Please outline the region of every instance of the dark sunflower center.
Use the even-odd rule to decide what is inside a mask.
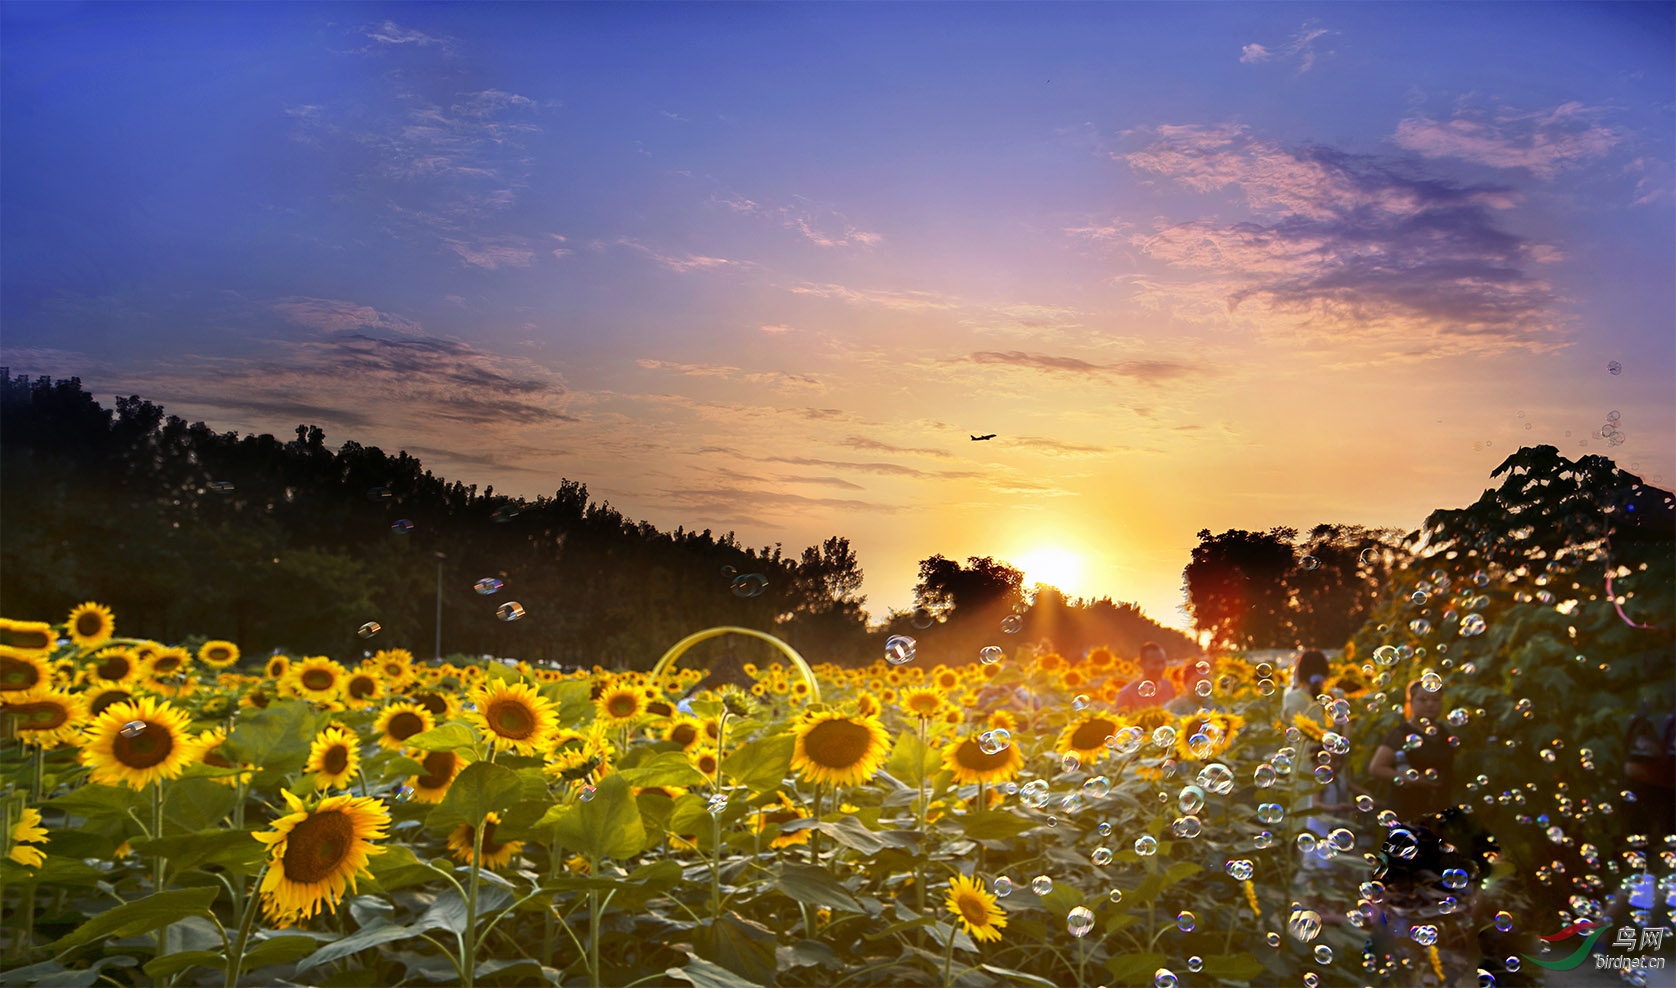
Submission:
[[[266,708],[270,702],[270,697],[264,692],[258,691],[250,694],[249,698],[253,706],[259,709]]]
[[[101,678],[111,681],[121,680],[127,676],[131,668],[130,660],[125,655],[112,655],[97,667],[97,673]]]
[[[350,818],[339,810],[313,814],[293,828],[287,838],[287,848],[282,858],[283,876],[294,882],[312,884],[321,882],[338,872],[355,840],[354,826]]]
[[[535,718],[533,712],[521,702],[511,699],[503,699],[491,704],[487,718],[489,725],[500,736],[515,740],[525,740],[534,733]]]
[[[863,761],[872,744],[872,734],[865,726],[846,719],[822,721],[811,729],[805,739],[805,752],[810,760],[823,767],[831,769],[850,769]]]
[[[90,705],[89,709],[92,716],[97,716],[116,703],[129,701],[133,698],[129,693],[119,690],[113,690],[100,694]]]
[[[222,646],[216,646],[206,651],[205,656],[205,661],[214,664],[224,663],[231,660],[231,654],[229,650]]]
[[[483,826],[481,848],[483,856],[488,857],[499,851],[505,844],[494,841],[494,836],[497,825],[494,820],[486,820]]]
[[[660,701],[653,701],[647,705],[647,712],[652,715],[659,717],[667,717],[673,713],[673,708],[667,703]]]
[[[414,712],[404,710],[394,715],[389,721],[386,729],[389,736],[399,741],[404,740],[424,730],[424,720]]]
[[[422,763],[426,773],[418,777],[416,781],[421,788],[430,789],[438,789],[448,784],[455,775],[457,757],[453,752],[441,751],[433,751],[426,756]]]
[[[447,713],[447,702],[440,696],[433,693],[422,693],[411,698],[416,702],[427,709],[432,715],[441,716]]]
[[[155,673],[166,675],[174,672],[180,667],[181,661],[178,656],[166,655],[154,659],[152,668]]]
[[[205,764],[212,767],[223,768],[227,768],[234,767],[225,757],[220,754],[220,744],[208,750],[202,756]]]
[[[697,739],[697,731],[692,724],[683,723],[676,726],[671,732],[670,739],[684,748],[692,744]]]
[[[986,904],[979,895],[969,892],[965,892],[957,895],[957,903],[962,916],[967,923],[975,927],[988,926],[989,917]]]
[[[355,699],[363,699],[376,693],[377,683],[371,676],[359,675],[351,678],[348,687],[348,694]]]
[[[1086,751],[1096,749],[1103,745],[1106,737],[1114,735],[1116,730],[1116,724],[1104,718],[1093,718],[1078,727],[1072,734],[1069,745],[1076,749]]]
[[[635,696],[624,694],[617,694],[608,699],[606,706],[608,713],[615,718],[625,718],[633,715],[638,710],[638,704]]]
[[[302,674],[301,683],[305,688],[315,691],[324,691],[333,687],[336,682],[336,677],[330,670],[322,669],[309,669]]]
[[[39,669],[36,665],[8,656],[0,656],[0,682],[9,690],[27,689],[37,684],[41,678]]]
[[[49,648],[53,644],[49,633],[43,629],[34,628],[22,630],[11,628],[0,630],[0,644],[4,644],[15,648],[32,650]]]
[[[113,744],[113,756],[128,768],[144,769],[160,764],[168,758],[174,747],[173,733],[169,726],[147,722],[144,730],[139,731],[131,737],[125,732],[118,732]]]
[[[334,744],[323,753],[321,764],[323,774],[335,776],[344,773],[348,767],[349,759],[349,752],[346,746],[342,744]]]
[[[934,695],[919,694],[910,698],[908,706],[911,711],[922,716],[935,712],[938,706],[938,698]]]
[[[103,616],[97,612],[83,612],[77,619],[75,629],[78,635],[85,637],[94,637],[100,634],[104,629],[104,623]]]
[[[18,717],[18,728],[26,730],[52,730],[65,723],[69,718],[69,711],[61,704],[50,700],[30,703],[8,705],[6,711]]]
[[[968,739],[957,749],[955,757],[957,762],[966,769],[977,772],[993,771],[1007,765],[1010,755],[1006,749],[994,754],[985,753],[975,740]]]
[[[396,678],[401,676],[403,672],[402,666],[398,663],[386,663],[383,667],[383,672],[387,677]]]

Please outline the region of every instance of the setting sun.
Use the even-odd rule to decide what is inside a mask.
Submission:
[[[1083,561],[1079,555],[1059,547],[1046,547],[1030,551],[1018,557],[1013,564],[1024,572],[1024,585],[1030,587],[1037,583],[1044,583],[1055,587],[1069,596],[1076,596],[1083,574]]]

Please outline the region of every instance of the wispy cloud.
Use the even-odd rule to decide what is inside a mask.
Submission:
[[[962,360],[980,364],[996,364],[1018,368],[1091,377],[1114,376],[1126,377],[1149,383],[1155,383],[1189,375],[1196,371],[1195,365],[1169,360],[1137,360],[1103,364],[1095,363],[1078,358],[1017,351],[1000,352],[980,351],[968,355]]]
[[[854,289],[835,284],[813,284],[805,283],[788,289],[794,294],[836,299],[855,304],[871,305],[899,311],[910,311],[952,310],[959,307],[959,302],[951,296],[933,292]]]
[[[800,196],[794,197],[794,202],[783,205],[766,205],[737,194],[716,197],[714,201],[736,213],[765,217],[798,234],[811,243],[821,247],[874,246],[884,240],[881,234],[859,229],[834,208]]]
[[[947,449],[922,447],[903,447],[858,435],[850,435],[839,441],[838,445],[854,449],[892,454],[926,456],[937,458],[949,458],[951,455]]]
[[[444,238],[443,244],[467,263],[477,267],[493,270],[503,267],[530,267],[536,253],[524,238],[512,236],[496,236],[467,240]],[[568,252],[561,249],[553,251],[554,256],[562,256]]]
[[[405,334],[417,334],[422,332],[422,326],[416,321],[400,316],[380,311],[371,306],[343,300],[315,298],[304,296],[291,296],[274,300],[267,305],[293,323],[321,332],[334,333],[365,331],[387,331]]]
[[[696,270],[710,270],[742,266],[744,262],[718,257],[689,253],[680,255],[668,254],[627,237],[621,237],[612,241],[596,241],[591,246],[598,250],[608,246],[619,246],[628,248],[640,253],[671,270],[683,273]]]
[[[1256,64],[1277,59],[1289,60],[1296,59],[1299,74],[1309,71],[1314,65],[1317,55],[1315,42],[1331,33],[1328,29],[1322,28],[1312,21],[1305,23],[1292,38],[1272,48],[1259,43],[1251,43],[1243,46],[1239,62],[1247,64]]]
[[[417,29],[405,28],[390,20],[386,20],[380,25],[364,29],[363,34],[376,45],[389,48],[400,48],[409,46],[420,48],[435,46],[448,51],[454,46],[454,40],[444,36],[428,34]]]
[[[1146,255],[1201,277],[1181,283],[1147,279],[1137,286],[1137,299],[1170,306],[1185,318],[1208,317],[1207,301],[1218,299],[1225,319],[1248,304],[1247,314],[1267,317],[1267,328],[1323,337],[1381,334],[1395,338],[1417,334],[1470,349],[1551,348],[1562,322],[1552,288],[1527,270],[1546,257],[1545,247],[1499,227],[1495,215],[1518,204],[1519,196],[1508,187],[1459,184],[1412,173],[1402,163],[1318,146],[1292,147],[1254,137],[1245,127],[1159,127],[1150,146],[1120,158],[1138,172],[1157,175],[1200,193],[1228,190],[1240,195],[1252,218],[1244,223],[1210,219],[1160,225],[1133,241]]]
[[[1498,168],[1523,169],[1539,179],[1551,180],[1563,171],[1578,168],[1605,156],[1624,139],[1622,134],[1598,121],[1604,111],[1571,101],[1547,111],[1521,112],[1503,108],[1493,111],[1462,107],[1449,121],[1439,121],[1419,114],[1400,121],[1394,137],[1398,145],[1428,157],[1452,157]]]
[[[899,464],[877,461],[861,462],[802,457],[769,456],[752,458],[761,462],[780,463],[789,465],[835,469],[857,473],[916,478],[969,478],[983,475],[983,471],[924,470]]]
[[[749,384],[770,386],[783,390],[825,391],[826,387],[819,379],[809,375],[787,373],[775,371],[747,371],[733,365],[684,363],[643,358],[634,362],[643,369],[669,372],[688,377],[710,377]]]

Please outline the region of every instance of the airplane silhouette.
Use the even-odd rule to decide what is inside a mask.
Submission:
[[[985,435],[971,435],[970,437],[972,441],[981,441],[995,438],[995,434],[987,434]]]

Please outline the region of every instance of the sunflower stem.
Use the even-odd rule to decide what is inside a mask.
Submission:
[[[38,804],[42,797],[44,774],[43,766],[45,750],[42,744],[33,746],[30,805]]]
[[[157,780],[152,783],[152,811],[150,837],[154,840],[162,838],[163,813],[162,780]],[[153,877],[155,892],[161,892],[165,881],[167,860],[160,854],[155,861]],[[161,939],[158,945],[161,949]]]
[[[816,866],[820,866],[820,832],[818,827],[810,830],[810,864]],[[818,783],[814,786],[813,801],[813,814],[817,822],[821,820],[822,808],[823,787]]]
[[[598,889],[589,889],[589,914],[590,934],[588,944],[588,964],[590,980],[590,988],[600,988],[601,982],[600,973],[599,924],[601,912]],[[597,856],[590,855],[590,876],[597,877],[599,872]]]
[[[959,928],[951,924],[948,934],[942,975],[944,988],[952,988],[952,983],[950,975],[952,964],[952,957],[956,933]],[[1079,985],[1082,981],[1079,975]]]
[[[243,961],[243,956],[253,927],[255,914],[258,908],[259,895],[255,894],[271,864],[265,863],[257,874],[251,895],[247,897],[243,905],[238,934],[228,956],[225,981],[226,988],[236,988]]]
[[[484,831],[486,827],[486,814],[480,813],[473,835],[473,849],[467,898],[467,913],[465,927],[461,936],[461,977],[464,988],[473,988],[475,971],[475,957],[477,946],[477,936],[476,923],[480,873]]]

